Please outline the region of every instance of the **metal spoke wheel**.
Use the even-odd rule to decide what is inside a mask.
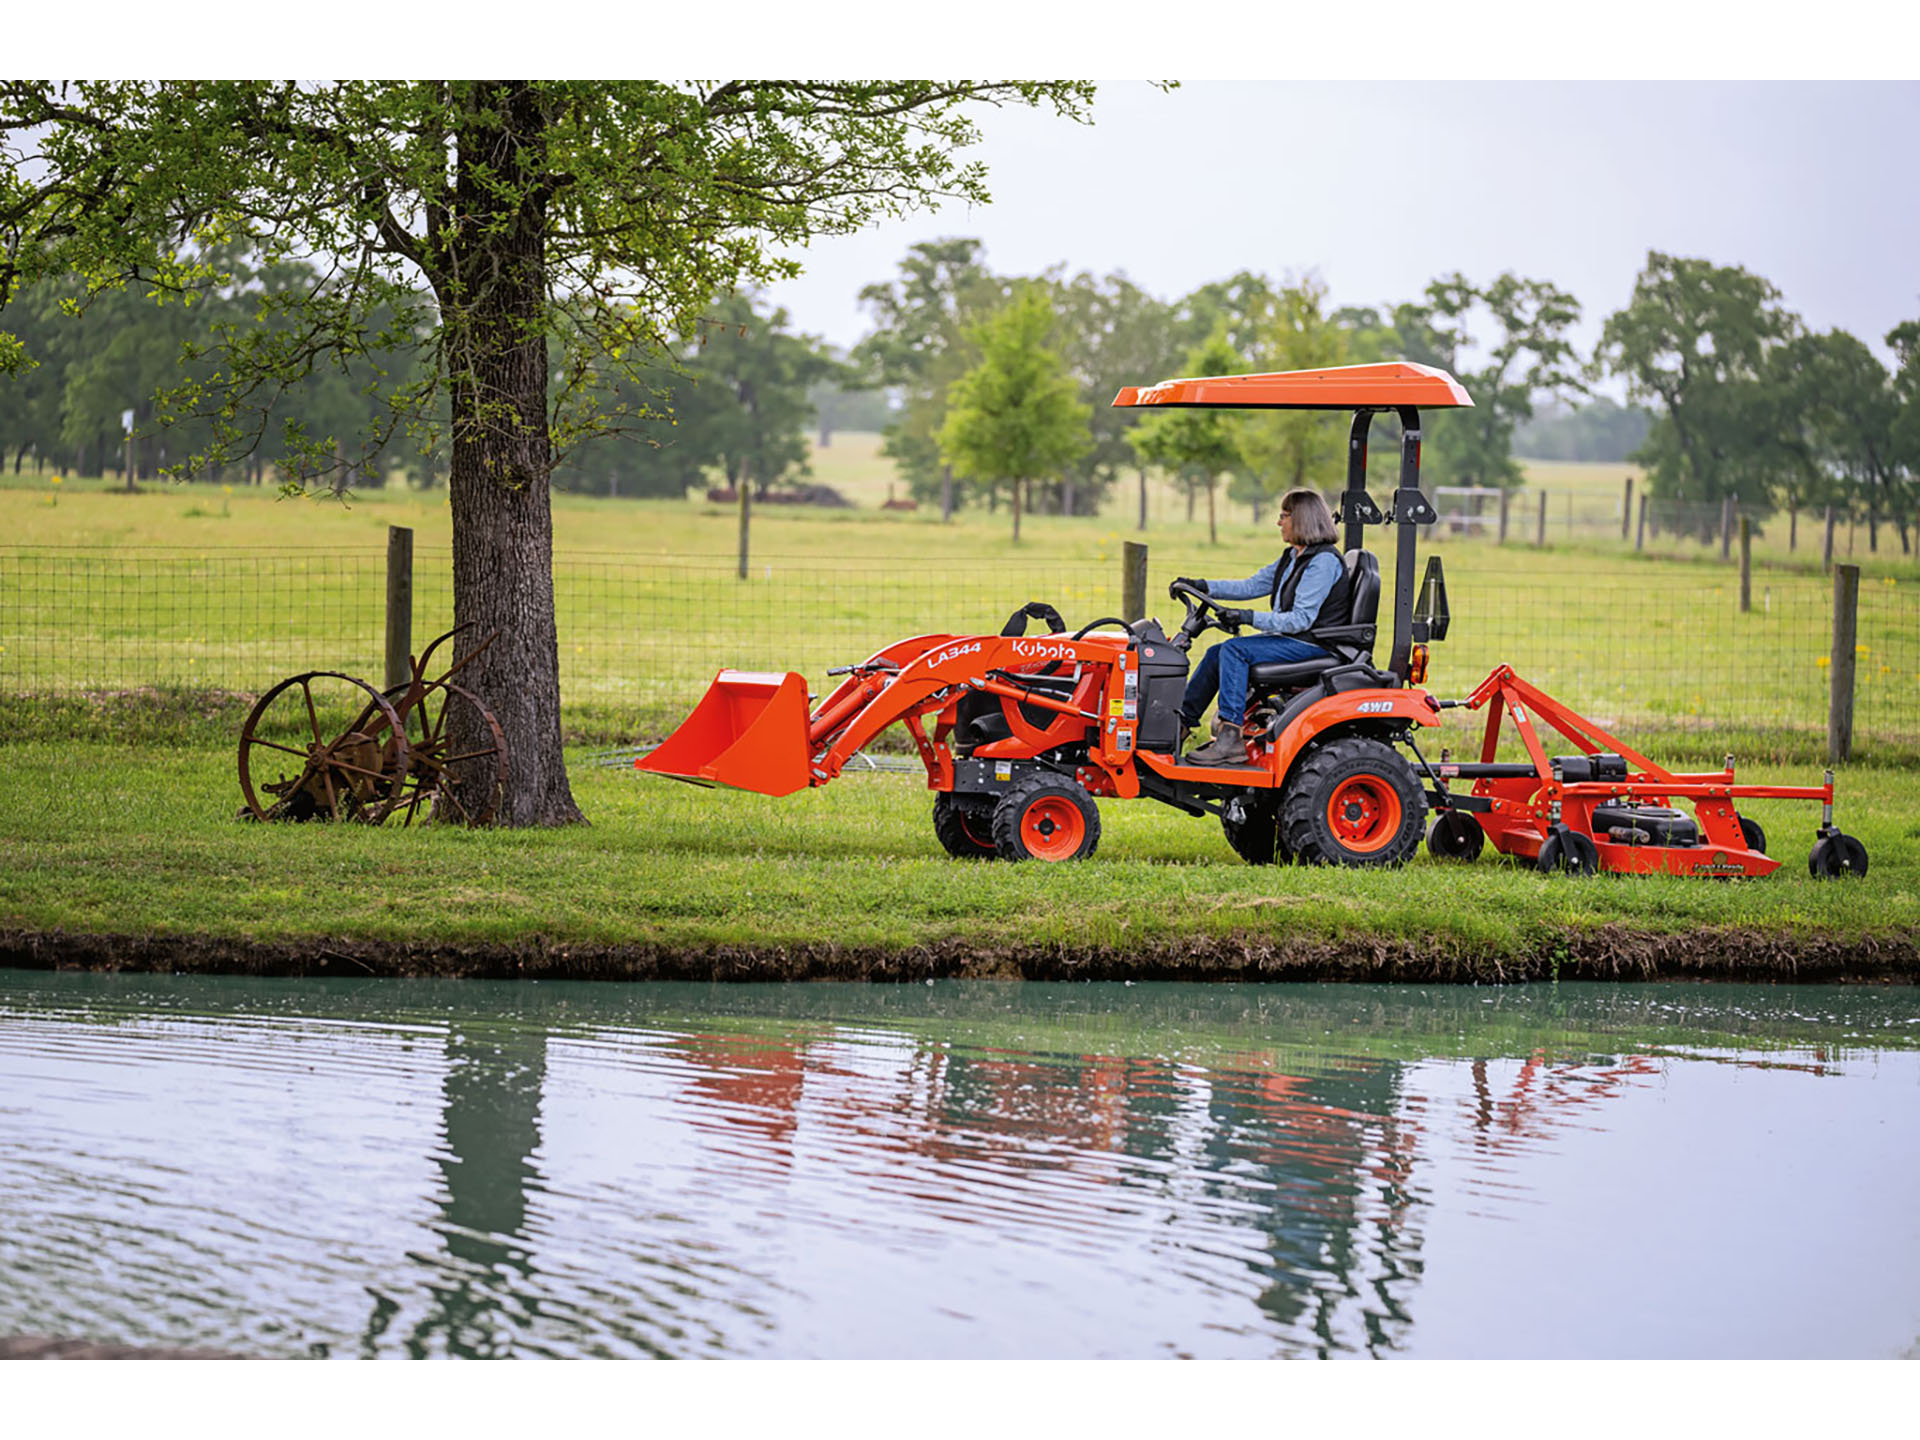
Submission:
[[[477,827],[491,823],[503,798],[508,776],[506,743],[497,719],[469,690],[440,679],[387,692],[397,702],[406,702],[402,723],[412,759],[410,774],[391,811],[403,825],[431,821]]]
[[[409,777],[412,756],[400,716],[389,700],[362,680],[340,673],[315,671],[285,679],[261,696],[242,727],[238,758],[240,783],[248,814],[259,820],[344,820],[380,824],[401,795]]]

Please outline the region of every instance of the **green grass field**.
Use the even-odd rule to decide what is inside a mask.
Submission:
[[[1854,770],[1843,780],[1840,819],[1869,846],[1873,869],[1864,883],[1815,883],[1804,870],[1817,808],[1772,801],[1752,805],[1784,867],[1768,879],[1738,884],[1664,879],[1545,877],[1487,856],[1469,867],[1422,857],[1395,873],[1245,867],[1229,850],[1217,825],[1149,802],[1104,802],[1100,854],[1076,867],[951,862],[932,837],[929,795],[919,781],[885,774],[853,777],[784,800],[690,787],[623,769],[576,763],[573,786],[593,825],[554,833],[238,824],[232,754],[214,749],[41,743],[0,744],[0,929],[498,944],[526,941],[765,949],[807,945],[893,950],[956,942],[980,948],[1161,945],[1229,939],[1334,941],[1365,933],[1496,961],[1536,954],[1555,937],[1615,924],[1665,936],[1731,928],[1846,939],[1911,937],[1920,919],[1920,776],[1911,770]],[[1789,779],[1790,772],[1754,769],[1746,779]]]
[[[1422,858],[1397,874],[1248,869],[1231,854],[1216,826],[1146,802],[1105,804],[1100,857],[1079,868],[955,864],[936,846],[924,787],[895,775],[854,776],[784,801],[678,785],[591,763],[590,746],[653,739],[681,718],[721,663],[820,673],[908,633],[989,629],[1025,599],[1049,599],[1076,625],[1118,609],[1121,543],[1137,536],[1130,482],[1101,517],[1031,516],[1016,547],[1005,515],[880,512],[892,471],[871,436],[843,435],[815,459],[816,476],[859,502],[851,511],[758,511],[749,581],[734,578],[735,512],[700,500],[639,502],[561,495],[554,505],[563,684],[576,790],[592,827],[542,834],[241,826],[232,745],[250,696],[289,672],[318,667],[377,672],[385,530],[396,523],[417,532],[418,639],[447,623],[445,494],[375,490],[341,506],[205,485],[115,493],[111,481],[8,475],[0,483],[0,599],[0,929],[494,943],[547,939],[680,946],[1107,945],[1366,934],[1483,958],[1536,954],[1555,937],[1613,924],[1668,936],[1713,929],[1862,939],[1910,935],[1920,921],[1920,773],[1910,763],[1920,744],[1920,573],[1883,554],[1864,583],[1859,729],[1865,762],[1843,770],[1841,820],[1874,856],[1865,886],[1816,885],[1804,873],[1812,806],[1755,805],[1786,865],[1768,881],[1739,885],[1660,880],[1555,881],[1491,860],[1463,869]],[[1433,689],[1459,695],[1502,660],[1665,760],[1742,755],[1742,779],[1816,780],[1825,716],[1830,583],[1815,567],[1763,564],[1749,615],[1735,609],[1736,575],[1713,559],[1634,556],[1611,544],[1549,536],[1549,547],[1437,535],[1422,550],[1444,556],[1454,608],[1453,634],[1434,649]],[[1176,619],[1163,587],[1174,574],[1247,575],[1274,555],[1274,529],[1224,504],[1217,547],[1169,486],[1151,495],[1149,610]],[[1548,478],[1602,496],[1619,467],[1555,467]],[[1391,542],[1373,532],[1389,574]]]
[[[1026,599],[1049,600],[1075,625],[1119,611],[1121,544],[1138,536],[1150,543],[1149,610],[1177,620],[1163,587],[1175,574],[1248,575],[1274,555],[1273,525],[1254,526],[1246,506],[1223,507],[1218,546],[1168,486],[1155,486],[1148,530],[1136,531],[1131,482],[1121,484],[1104,517],[1029,516],[1016,547],[1006,512],[880,512],[892,471],[873,435],[843,434],[814,458],[816,476],[860,502],[850,511],[764,507],[756,514],[748,581],[735,578],[736,513],[728,505],[557,495],[554,506],[557,598],[567,722],[576,738],[611,742],[656,739],[688,710],[721,664],[803,671],[817,692],[827,670],[910,633],[990,631]],[[258,692],[282,676],[310,668],[378,669],[386,527],[400,523],[416,531],[416,641],[452,623],[445,493],[373,490],[349,502],[286,501],[250,488],[152,486],[128,496],[105,481],[28,476],[0,490],[0,530],[18,550],[0,551],[0,689],[37,694],[163,686]],[[1433,686],[1460,695],[1502,661],[1610,726],[1661,737],[1690,755],[1817,758],[1825,743],[1832,583],[1813,566],[1762,561],[1755,572],[1751,612],[1737,611],[1738,574],[1695,546],[1687,559],[1631,553],[1613,541],[1549,539],[1549,547],[1447,534],[1444,526],[1423,536],[1423,553],[1443,556],[1456,620],[1447,642],[1434,648]],[[1920,569],[1885,556],[1864,571],[1855,728],[1863,751],[1909,755],[1920,749]],[[1617,485],[1622,467],[1557,465],[1541,475],[1592,497]],[[1372,531],[1388,582],[1382,615],[1391,615],[1392,539]]]

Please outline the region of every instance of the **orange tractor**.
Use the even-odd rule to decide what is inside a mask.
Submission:
[[[1430,644],[1444,639],[1450,621],[1443,568],[1436,555],[1415,585],[1417,528],[1439,518],[1419,488],[1420,410],[1472,405],[1466,391],[1445,371],[1404,362],[1271,374],[1184,379],[1119,391],[1115,406],[1351,410],[1348,474],[1339,509],[1353,607],[1348,625],[1312,632],[1326,657],[1253,665],[1246,764],[1194,765],[1182,757],[1180,712],[1193,640],[1220,622],[1206,593],[1176,584],[1186,617],[1170,636],[1156,620],[1097,619],[1070,633],[1053,607],[1029,602],[995,635],[921,634],[830,673],[845,678],[815,705],[802,675],[722,670],[690,718],[636,766],[652,774],[780,796],[829,782],[885,728],[904,725],[925,765],[937,839],[955,858],[1069,860],[1093,855],[1101,831],[1096,799],[1149,797],[1195,815],[1218,814],[1230,846],[1249,863],[1397,864],[1412,858],[1423,838],[1434,855],[1471,860],[1487,844],[1544,869],[1761,876],[1777,868],[1758,825],[1734,810],[1738,798],[1819,799],[1826,808],[1809,864],[1815,875],[1865,874],[1865,848],[1832,825],[1832,772],[1821,787],[1738,786],[1731,761],[1722,773],[1673,774],[1500,667],[1464,700],[1441,700],[1424,689]],[[1450,708],[1489,709],[1480,761],[1426,760],[1417,739]],[[1395,412],[1403,426],[1398,486],[1385,513],[1366,492],[1367,436],[1374,414]],[[1392,644],[1385,669],[1373,664],[1382,579],[1362,539],[1367,524],[1392,524],[1397,534]],[[1502,717],[1512,718],[1528,760],[1496,759]],[[1580,752],[1549,758],[1533,721],[1553,727]],[[1025,634],[1031,619],[1046,621],[1047,634]]]

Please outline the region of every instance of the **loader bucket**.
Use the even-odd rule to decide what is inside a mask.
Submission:
[[[701,784],[722,785],[774,796],[791,794],[809,784],[809,701],[803,675],[722,670],[689,717],[655,750],[635,761],[636,769]]]

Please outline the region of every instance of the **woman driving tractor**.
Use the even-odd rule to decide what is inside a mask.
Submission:
[[[1294,489],[1282,497],[1277,524],[1290,550],[1245,580],[1176,579],[1174,587],[1185,585],[1204,592],[1215,601],[1270,597],[1271,612],[1215,606],[1218,623],[1229,628],[1252,626],[1254,635],[1236,635],[1211,648],[1198,663],[1186,687],[1179,715],[1184,732],[1197,726],[1209,702],[1218,694],[1219,732],[1209,744],[1187,756],[1187,764],[1227,766],[1248,764],[1245,729],[1250,666],[1259,663],[1298,661],[1326,656],[1329,652],[1310,638],[1315,627],[1345,625],[1351,612],[1350,583],[1337,546],[1335,522],[1327,503],[1315,490]]]

